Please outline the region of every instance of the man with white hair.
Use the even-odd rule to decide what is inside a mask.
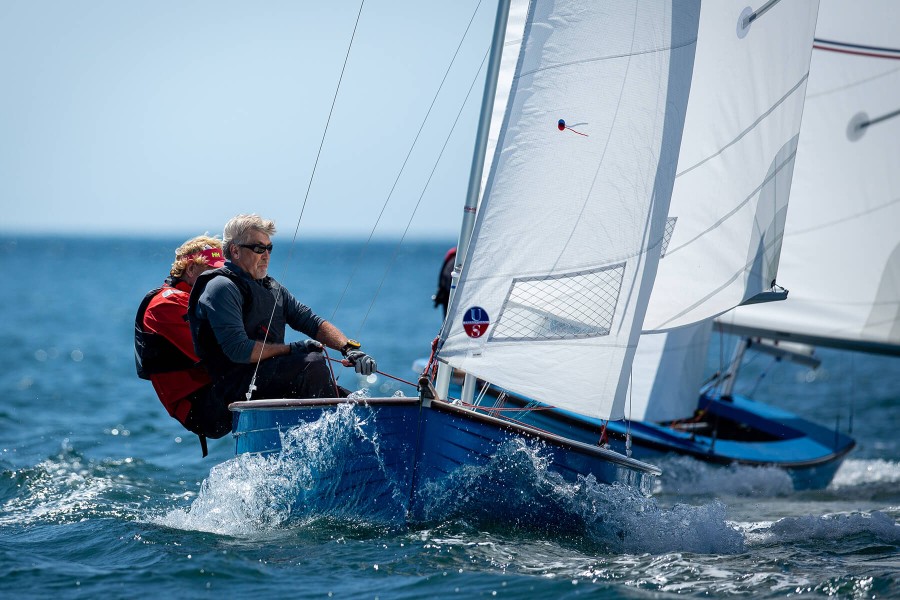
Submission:
[[[258,398],[306,398],[333,397],[347,394],[332,379],[322,352],[323,345],[343,352],[346,365],[355,367],[356,372],[367,376],[376,370],[376,362],[359,348],[359,343],[349,339],[337,327],[315,314],[267,273],[272,249],[271,237],[275,232],[274,222],[254,214],[234,216],[225,226],[223,240],[226,263],[221,268],[202,274],[193,288],[188,312],[196,351],[212,376],[214,394],[225,404],[245,399],[255,370],[256,376],[254,396]],[[286,326],[307,335],[310,339],[284,344]]]

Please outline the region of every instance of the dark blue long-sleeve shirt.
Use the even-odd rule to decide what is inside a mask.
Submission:
[[[243,296],[237,285],[227,277],[220,276],[211,279],[198,300],[196,312],[199,317],[208,321],[222,350],[229,359],[236,363],[249,363],[255,343],[246,333],[243,321]],[[281,290],[285,319],[288,326],[314,339],[324,319],[315,314],[310,308],[300,302],[283,286]],[[253,285],[263,285],[229,260],[226,265]]]

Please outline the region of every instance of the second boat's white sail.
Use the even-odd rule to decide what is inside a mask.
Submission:
[[[792,197],[787,221],[779,279],[791,291],[787,301],[774,305],[742,307],[718,320],[731,331],[851,349],[900,355],[900,48],[897,25],[900,9],[894,0],[870,0],[849,3],[836,0],[822,0]]]
[[[659,273],[643,327],[648,332],[671,329],[717,316],[747,301],[759,300],[775,281],[802,116],[818,5],[815,1],[754,2],[721,0],[702,4],[697,54],[684,134]]]

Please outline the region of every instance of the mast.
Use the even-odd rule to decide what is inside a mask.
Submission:
[[[497,9],[479,120],[470,173],[470,177],[451,282],[450,297],[447,305],[452,302],[475,222],[476,213],[479,200],[485,159],[492,114],[511,0],[499,0]],[[435,387],[439,398],[445,398],[448,392],[452,368],[448,365],[440,363]],[[467,375],[464,389],[472,390],[474,379]]]

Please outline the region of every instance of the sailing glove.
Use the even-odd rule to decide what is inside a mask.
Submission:
[[[377,367],[374,359],[360,350],[350,350],[345,355],[346,360],[354,367],[357,373],[367,376],[373,373]]]
[[[289,344],[292,354],[301,352],[305,353],[316,352],[321,352],[324,346],[318,341],[311,339],[296,341]]]

